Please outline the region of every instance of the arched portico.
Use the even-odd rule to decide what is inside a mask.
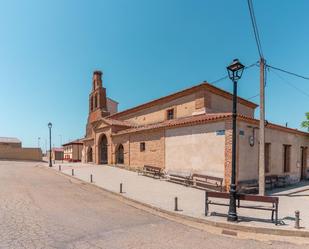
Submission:
[[[104,134],[102,134],[99,140],[98,149],[99,160],[99,164],[107,164],[108,162],[108,143],[107,136]]]
[[[122,144],[119,144],[116,149],[115,158],[116,165],[117,164],[124,164],[124,148]]]
[[[93,162],[93,151],[91,146],[90,145],[87,149],[87,162]]]

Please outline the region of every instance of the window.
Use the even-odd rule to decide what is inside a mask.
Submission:
[[[225,135],[225,130],[217,130],[216,133],[216,135]]]
[[[290,172],[290,159],[291,149],[291,145],[283,145],[283,161],[284,173]]]
[[[240,136],[244,136],[245,134],[244,130],[240,130],[239,133]]]
[[[167,110],[167,120],[168,120],[174,119],[174,109],[171,109]]]
[[[90,99],[90,109],[92,112],[94,108],[93,103],[93,95]]]
[[[146,147],[145,146],[145,142],[141,142],[140,145],[140,149],[141,153],[143,151],[145,151]]]
[[[98,97],[99,96],[95,95],[94,100],[95,100],[95,104],[94,107],[97,108],[98,106]]]
[[[265,143],[265,149],[264,154],[265,152],[264,156],[265,154],[265,164],[264,162],[265,169],[265,173],[269,173],[270,172],[270,168],[271,156],[270,158],[271,152],[271,144],[269,143]]]

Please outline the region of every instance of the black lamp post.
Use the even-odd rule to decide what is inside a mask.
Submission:
[[[241,78],[244,68],[244,66],[237,60],[239,59],[234,59],[233,61],[227,68],[228,73],[229,77],[233,82],[233,102],[232,125],[232,172],[231,176],[230,193],[230,201],[228,215],[228,221],[237,221],[238,217],[237,218],[236,203],[236,138],[237,134],[236,130],[237,108],[237,81]]]
[[[49,167],[52,167],[52,157],[51,159],[52,155],[51,142],[51,133],[52,123],[50,122],[48,123],[49,133],[49,144],[50,142],[49,146],[50,144],[49,148],[50,146],[49,159]]]

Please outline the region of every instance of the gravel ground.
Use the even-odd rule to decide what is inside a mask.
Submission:
[[[157,248],[182,249],[235,248],[239,249],[246,248],[277,248],[284,249],[309,248],[308,246],[277,242],[264,242],[252,240],[239,239],[221,235],[217,235],[167,220],[127,205],[122,202],[110,197],[107,193],[93,186],[59,175],[54,171],[41,166],[37,163],[29,162],[0,161],[0,248],[101,248],[112,249],[117,248],[148,249]]]

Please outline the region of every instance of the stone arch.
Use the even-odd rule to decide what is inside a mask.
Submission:
[[[108,139],[106,135],[104,133],[100,136],[98,146],[99,163],[100,164],[107,164],[108,162]]]
[[[86,159],[87,157],[87,162],[93,162],[93,151],[91,146],[90,145],[87,149],[87,156]]]
[[[116,147],[115,160],[116,164],[124,164],[124,148],[122,144],[120,144]]]

